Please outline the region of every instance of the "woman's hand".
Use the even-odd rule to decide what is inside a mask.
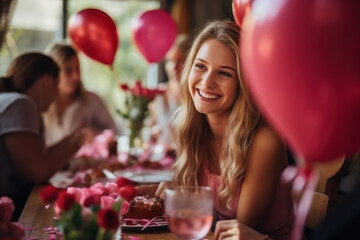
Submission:
[[[217,240],[239,240],[240,238],[240,226],[239,222],[235,219],[231,220],[226,220],[218,221],[215,228],[214,239]]]
[[[165,198],[165,189],[170,186],[170,183],[168,182],[161,182],[158,186],[158,187],[155,193],[155,196],[157,196],[163,199]]]
[[[171,184],[167,182],[162,182],[158,185],[155,184],[151,185],[145,185],[137,186],[136,188],[138,196],[139,195],[148,195],[160,197],[164,199],[165,189]]]
[[[158,185],[157,184],[153,184],[151,185],[144,185],[136,186],[137,194],[138,195],[149,195],[154,196],[157,188],[158,188]]]
[[[271,239],[266,235],[264,235],[245,225],[241,223],[240,223],[235,219],[231,220],[226,220],[218,221],[215,228],[214,239],[217,240],[241,240],[239,239],[248,240],[262,240]]]

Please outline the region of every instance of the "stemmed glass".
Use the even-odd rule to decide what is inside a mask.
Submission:
[[[165,215],[167,219],[169,228],[170,228],[171,232],[181,239],[185,240],[196,239],[201,239],[205,237],[211,228],[213,217],[213,198],[211,188],[205,187],[187,186],[189,187],[170,187],[165,190]]]

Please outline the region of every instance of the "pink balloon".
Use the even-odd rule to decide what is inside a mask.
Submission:
[[[267,0],[256,0],[252,6],[251,16],[245,16],[243,35],[241,41],[242,57],[248,85],[256,101],[268,120],[288,142],[295,152],[304,156],[307,162],[326,162],[345,153],[350,153],[360,148],[360,0],[283,0],[279,1]]]
[[[154,10],[146,11],[133,21],[132,30],[133,37],[135,44],[142,54],[146,60],[150,63],[155,63],[160,61],[165,55],[172,45],[176,37],[177,33],[177,29],[176,24],[172,18],[170,14],[163,10],[158,9]]]
[[[115,56],[119,43],[116,26],[113,20],[103,11],[96,9],[85,9],[71,16],[68,23],[68,31],[71,38],[76,47],[83,52],[89,57],[101,63],[108,65],[112,65],[114,61]]]
[[[232,10],[235,21],[239,26],[241,26],[246,13],[249,11],[250,11],[250,7],[253,2],[253,0],[233,0],[232,6]]]

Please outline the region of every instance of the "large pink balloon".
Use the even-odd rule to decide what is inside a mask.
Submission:
[[[170,14],[163,10],[158,9],[154,10],[146,11],[133,21],[132,28],[132,32],[134,41],[139,50],[146,60],[150,63],[155,63],[160,61],[165,55],[172,45],[176,37],[177,33],[177,29],[176,24],[172,18]]]
[[[235,21],[239,26],[242,26],[242,23],[246,13],[250,11],[251,4],[253,3],[253,0],[233,0],[232,6],[232,10]]]
[[[113,65],[114,59],[119,43],[116,26],[113,20],[103,11],[96,9],[85,9],[71,16],[68,23],[68,31],[71,38],[76,47],[83,52],[89,57],[101,63],[108,65]]]
[[[241,40],[242,60],[249,87],[256,101],[269,121],[288,142],[295,152],[304,156],[308,162],[325,162],[345,153],[350,153],[360,148],[360,1],[356,0],[256,0],[252,6],[251,16],[245,16],[243,36]]]

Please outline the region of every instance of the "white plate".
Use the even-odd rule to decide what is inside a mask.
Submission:
[[[56,172],[49,180],[49,183],[58,188],[65,188],[69,186],[74,182],[73,173],[69,171],[58,171],[60,172]]]
[[[128,230],[137,229],[142,229],[147,223],[146,221],[130,220],[126,220],[128,221],[123,221],[121,225],[122,229],[130,229]],[[168,225],[166,219],[162,217],[159,217],[151,222],[144,230],[149,229],[163,227]]]
[[[122,171],[117,171],[116,170],[115,175],[125,177],[137,183],[146,184],[155,183],[159,183],[163,181],[171,181],[174,175],[173,171],[169,170],[120,170]]]

